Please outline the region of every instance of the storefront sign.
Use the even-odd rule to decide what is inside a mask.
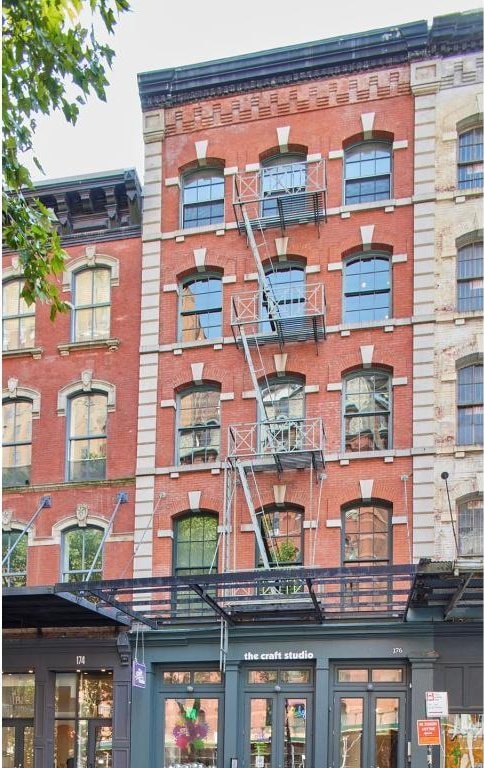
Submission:
[[[440,721],[437,719],[426,719],[424,720],[417,720],[417,728],[418,746],[436,746],[440,745]]]
[[[143,664],[136,661],[133,661],[132,674],[132,683],[134,687],[142,688],[146,688],[146,666]]]
[[[254,653],[249,651],[245,652],[243,657],[245,661],[272,661],[295,660],[308,660],[314,658],[314,654],[306,650],[298,651],[284,651],[275,650],[262,653]]]
[[[441,717],[448,717],[448,696],[446,691],[441,692],[429,691],[425,693],[426,701],[426,713],[428,718]]]

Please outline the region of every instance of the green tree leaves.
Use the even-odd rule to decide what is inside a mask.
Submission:
[[[103,27],[109,34],[114,31],[119,14],[129,10],[129,0],[3,0],[3,68],[2,72],[3,162],[3,244],[18,253],[25,278],[23,295],[28,304],[40,300],[51,304],[51,317],[69,307],[61,298],[54,278],[62,272],[66,257],[50,213],[40,202],[27,191],[32,185],[31,176],[22,159],[22,154],[31,150],[36,126],[36,115],[61,110],[69,123],[76,124],[80,106],[92,94],[105,101],[107,84],[106,69],[110,67],[114,56],[112,48],[97,38],[96,30]],[[42,169],[39,160],[34,157],[37,168]]]

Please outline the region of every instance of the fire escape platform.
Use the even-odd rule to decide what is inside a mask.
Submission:
[[[324,465],[324,430],[321,417],[302,419],[285,419],[246,424],[232,425],[228,429],[229,460],[244,468],[254,471],[282,471],[286,469],[304,469],[312,465],[314,469],[321,469]]]

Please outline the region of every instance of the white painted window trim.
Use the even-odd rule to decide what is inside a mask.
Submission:
[[[41,393],[33,389],[24,387],[17,387],[14,394],[7,389],[3,389],[2,394],[2,402],[15,401],[19,399],[26,399],[32,402],[32,418],[39,418],[40,414]]]
[[[79,520],[75,515],[64,519],[53,524],[52,529],[52,538],[55,543],[60,545],[62,541],[62,535],[64,531],[74,528],[95,527],[101,528],[105,533],[109,525],[109,521],[96,515],[89,514],[86,522],[86,526],[79,526]]]
[[[119,260],[109,255],[99,253],[95,253],[90,259],[85,254],[67,263],[62,278],[62,291],[72,291],[74,275],[78,272],[85,269],[95,269],[99,267],[105,267],[111,269],[111,286],[115,286],[119,285]]]
[[[116,406],[116,386],[103,380],[92,379],[89,389],[85,388],[81,380],[72,383],[60,389],[58,393],[57,412],[59,416],[65,416],[67,406],[67,402],[71,397],[85,393],[97,392],[101,392],[107,395],[107,408],[108,412],[114,411]]]

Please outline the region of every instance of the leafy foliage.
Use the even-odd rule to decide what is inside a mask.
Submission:
[[[23,296],[29,305],[37,299],[51,304],[51,318],[59,311],[66,311],[67,305],[60,298],[57,286],[51,279],[62,272],[66,257],[50,213],[27,189],[33,186],[30,173],[22,159],[23,153],[32,151],[37,116],[60,109],[69,123],[75,124],[81,106],[92,92],[102,100],[106,99],[106,69],[111,66],[114,55],[112,48],[96,38],[96,29],[101,28],[113,34],[119,13],[129,10],[129,0],[4,0],[2,25],[3,39],[2,104],[3,130],[3,237],[5,246],[18,253],[25,280]],[[42,170],[39,160],[34,157],[35,165]]]

